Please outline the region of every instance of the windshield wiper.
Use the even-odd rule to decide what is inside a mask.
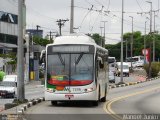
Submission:
[[[82,57],[84,53],[81,53],[78,58],[76,62],[74,63],[77,64],[78,64]]]
[[[59,53],[58,55],[60,60],[62,64],[62,65],[66,65],[65,64],[64,60],[63,60],[61,55]]]

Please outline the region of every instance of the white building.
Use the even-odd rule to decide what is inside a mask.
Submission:
[[[16,52],[17,50],[17,44],[18,36],[17,38],[18,32],[18,0],[0,0],[0,54],[2,54],[6,53],[10,51],[12,52]]]
[[[18,36],[18,0],[0,0],[0,54],[6,54],[12,52],[17,53]],[[0,59],[0,69],[2,69],[2,68],[7,61],[7,59],[1,58]],[[24,4],[24,13],[26,13],[26,8]],[[25,22],[26,24],[25,20],[26,21],[24,16],[24,24]],[[24,32],[25,30],[25,24],[24,25]],[[23,15],[26,16],[26,14]]]

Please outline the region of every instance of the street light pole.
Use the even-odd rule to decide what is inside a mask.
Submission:
[[[105,23],[108,21],[100,21],[104,23],[104,41],[102,43],[102,47],[106,48],[105,47]]]
[[[128,16],[131,17],[132,21],[132,30],[131,43],[131,71],[132,69],[132,63],[133,51],[133,16]]]
[[[100,46],[103,46],[103,42],[102,33],[102,29],[105,27],[100,27],[101,33],[101,41]]]
[[[152,31],[152,2],[148,1],[145,2],[150,3],[151,7],[150,10],[151,8],[150,13],[150,34]]]
[[[123,19],[124,15],[124,0],[122,0],[122,15],[121,28],[121,75],[120,82],[123,83],[123,21],[124,17]]]

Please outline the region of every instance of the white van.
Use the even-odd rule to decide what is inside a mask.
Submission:
[[[123,62],[123,75],[130,77],[129,76],[129,64],[125,62]],[[116,76],[120,76],[121,72],[121,62],[117,62],[116,67],[116,74],[115,72]]]
[[[3,80],[0,84],[0,96],[6,98],[10,97],[14,98],[17,94],[17,75],[7,75],[3,77]]]

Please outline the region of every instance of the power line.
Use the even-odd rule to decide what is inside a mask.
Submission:
[[[91,31],[92,31],[94,27],[93,27],[95,24],[100,14],[101,14],[104,7],[103,5],[100,11],[99,9],[99,13],[92,26]]]
[[[83,23],[85,19],[92,10],[93,8],[93,4],[90,9],[84,17],[80,25],[80,29],[81,28]]]
[[[139,7],[142,11],[143,12],[144,12],[138,1],[139,0],[136,0],[137,3]]]
[[[107,8],[107,12],[109,10],[110,4],[110,0],[109,0]]]
[[[47,16],[41,13],[30,7],[31,8],[27,7],[30,8],[26,10],[32,9],[31,10],[31,12],[37,13],[34,15],[38,16],[36,15],[39,14],[39,16],[43,17],[44,20],[44,18],[47,19],[45,18],[52,20],[57,20],[57,19]]]

